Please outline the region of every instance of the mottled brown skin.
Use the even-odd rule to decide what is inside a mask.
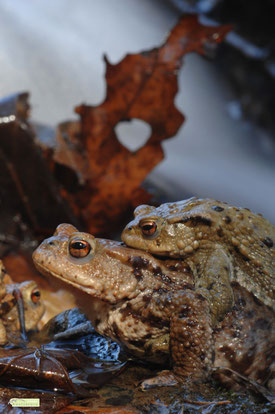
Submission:
[[[234,281],[232,285],[235,301],[233,308],[225,317],[222,322],[218,323],[213,330],[213,334],[215,342],[215,367],[227,367],[249,378],[258,382],[275,392],[275,324],[274,311],[260,301],[251,293]],[[220,375],[220,378],[223,383],[236,388],[236,383],[224,375]]]
[[[148,253],[128,248],[118,242],[100,239],[96,239],[90,234],[78,232],[72,225],[64,224],[58,227],[53,237],[45,240],[36,250],[33,255],[34,264],[43,274],[53,276],[72,290],[76,297],[79,306],[91,320],[96,330],[120,343],[136,356],[149,361],[168,364],[172,370],[160,373],[156,379],[147,380],[147,384],[172,384],[178,381],[184,381],[188,378],[201,379],[206,377],[215,363],[215,350],[220,363],[233,366],[229,350],[224,351],[218,347],[224,344],[224,339],[234,338],[237,331],[233,329],[233,321],[239,311],[233,308],[234,313],[230,314],[227,325],[219,325],[225,322],[217,323],[214,334],[211,318],[209,303],[200,293],[196,292],[192,273],[183,261],[169,260],[158,260]],[[89,243],[90,251],[85,257],[76,258],[72,256],[70,246],[76,239]],[[243,355],[246,351],[246,342],[251,332],[251,325],[249,320],[242,331]],[[253,348],[254,359],[258,358],[259,350],[263,353],[269,345],[270,337],[264,343],[260,336],[260,344]],[[260,318],[269,318],[273,313],[266,305],[259,305],[264,311]],[[230,341],[228,347],[235,346],[234,341]],[[256,313],[253,322],[254,326],[257,319]],[[218,335],[219,341],[215,342],[215,335]],[[271,332],[271,324],[266,331]],[[257,335],[253,341],[257,342]],[[233,290],[237,289],[234,285]]]
[[[187,200],[164,204],[156,208],[148,205],[142,205],[136,208],[134,213],[135,217],[125,228],[122,234],[122,240],[129,246],[157,255],[183,259],[185,263],[189,265],[194,275],[196,289],[210,302],[211,314],[213,323],[223,319],[224,315],[230,310],[234,302],[234,297],[231,282],[235,281],[244,287],[267,305],[274,308],[275,244],[275,227],[260,215],[254,214],[248,209],[238,208],[225,203],[210,199],[191,198]],[[148,223],[156,225],[153,233],[148,235],[144,234],[143,226]]]
[[[13,293],[16,288],[22,295],[24,305],[25,327],[27,331],[35,329],[38,323],[42,317],[44,312],[44,306],[40,299],[37,300],[36,295],[33,299],[33,292],[37,292],[38,290],[37,284],[33,281],[27,281],[20,283],[14,283],[7,273],[2,261],[0,259],[0,345],[5,345],[8,341],[9,332],[14,332],[20,330],[20,325],[16,298]]]

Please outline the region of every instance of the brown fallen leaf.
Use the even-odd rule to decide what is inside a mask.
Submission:
[[[25,252],[21,251],[16,251],[18,252],[13,252],[7,255],[3,258],[3,262],[7,271],[11,278],[13,282],[19,283],[28,280],[32,280],[36,281],[40,288],[51,290],[51,286],[49,282],[45,277],[41,276],[34,266],[30,255]],[[11,283],[10,281],[5,283]]]
[[[105,56],[106,70],[106,99],[97,106],[81,105],[76,110],[80,117],[80,121],[63,123],[58,127],[56,148],[52,148],[36,140],[34,129],[28,120],[29,108],[27,93],[17,94],[0,101],[0,156],[1,168],[0,172],[1,194],[0,253],[5,254],[11,249],[17,251],[19,244],[27,249],[32,250],[36,242],[52,233],[55,227],[62,222],[69,222],[94,234],[109,236],[120,228],[136,205],[149,201],[151,195],[141,187],[146,176],[164,157],[161,141],[174,136],[182,124],[184,117],[175,106],[174,101],[178,89],[177,76],[183,57],[190,52],[204,53],[208,45],[219,43],[230,29],[230,26],[211,27],[200,24],[196,16],[188,16],[181,19],[171,32],[162,46],[136,54],[128,54],[120,63],[112,65]],[[120,143],[114,128],[121,122],[139,118],[151,127],[151,134],[146,143],[134,152],[130,150]]]
[[[164,158],[161,142],[174,136],[182,124],[184,117],[175,106],[174,101],[178,89],[177,76],[184,55],[193,51],[203,55],[208,44],[219,43],[230,29],[230,26],[211,27],[200,24],[196,16],[188,16],[181,19],[171,32],[165,42],[161,47],[135,54],[128,54],[120,63],[112,65],[105,56],[106,70],[106,97],[103,103],[97,106],[81,105],[75,109],[81,118],[80,122],[63,124],[58,128],[57,147],[51,160],[51,167],[57,179],[63,186],[62,196],[67,199],[74,213],[83,220],[86,230],[94,234],[108,234],[125,219],[125,215],[137,205],[148,201],[150,196],[141,186],[148,173]],[[121,144],[114,129],[119,122],[128,121],[135,118],[148,122],[151,128],[151,134],[146,144],[136,151],[131,151]]]
[[[0,383],[6,386],[11,386],[55,391],[58,389],[70,393],[77,394],[87,392],[80,387],[72,382],[69,376],[67,369],[72,368],[78,368],[86,365],[90,362],[89,358],[80,352],[67,350],[36,348],[28,348],[24,349],[0,349]]]
[[[54,180],[40,149],[35,140],[35,135],[32,127],[28,121],[29,106],[27,93],[13,95],[0,101],[0,158],[1,168],[0,172],[1,194],[0,248],[1,255],[12,247],[14,249],[18,247],[20,240],[33,249],[33,241],[37,235],[43,237],[55,228],[55,225],[65,220],[76,221],[68,206],[60,196],[58,187]]]
[[[115,362],[102,361],[88,357],[81,352],[75,350],[55,348],[47,345],[39,348],[11,349],[0,349],[0,384],[7,386],[20,387],[64,392],[87,397],[91,396],[88,390],[92,388],[96,388],[111,380],[114,376],[119,374],[125,366],[125,362]]]

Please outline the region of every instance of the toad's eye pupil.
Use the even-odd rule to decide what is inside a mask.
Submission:
[[[37,303],[39,302],[40,298],[41,295],[39,290],[38,289],[34,289],[31,293],[31,298],[32,302],[36,304]]]
[[[147,221],[149,222],[144,222],[140,224],[143,233],[144,235],[149,236],[154,235],[157,229],[157,226],[155,222],[153,221]]]
[[[89,243],[87,241],[83,240],[73,240],[72,242],[71,240],[69,247],[69,251],[72,257],[79,258],[86,257],[89,253],[91,249],[91,247]]]
[[[82,249],[85,249],[86,246],[85,245],[83,242],[75,242],[73,243],[72,243],[71,247],[74,249],[80,249],[78,250]]]
[[[142,229],[145,231],[149,232],[153,230],[155,228],[151,225],[143,225]]]

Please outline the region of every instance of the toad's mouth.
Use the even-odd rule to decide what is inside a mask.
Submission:
[[[115,304],[119,301],[115,301],[109,300],[103,297],[101,292],[95,289],[86,286],[82,284],[78,281],[73,281],[70,279],[66,279],[57,273],[52,270],[49,270],[45,265],[44,267],[41,263],[35,262],[35,266],[38,271],[42,274],[47,277],[53,277],[62,283],[62,287],[69,289],[71,287],[72,287],[74,292],[77,291],[82,291],[87,294],[92,298],[99,299],[100,301],[112,304]]]
[[[130,299],[134,299],[139,293],[139,291],[135,289],[131,292],[121,292],[123,293],[118,295],[112,294],[112,290],[107,288],[103,285],[100,282],[98,286],[87,286],[87,279],[85,279],[85,283],[81,283],[81,279],[73,280],[69,278],[65,278],[52,269],[40,263],[36,260],[34,260],[35,267],[40,273],[47,277],[53,278],[57,283],[57,287],[63,288],[69,290],[71,290],[74,296],[78,296],[82,294],[89,296],[89,301],[97,300],[106,304],[113,306],[119,306],[126,301]]]

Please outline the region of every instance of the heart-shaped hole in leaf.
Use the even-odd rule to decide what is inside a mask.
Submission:
[[[115,128],[115,131],[119,141],[123,145],[129,150],[133,152],[145,145],[147,141],[151,134],[151,128],[149,124],[139,119],[134,118],[128,121],[123,121],[118,123]]]

